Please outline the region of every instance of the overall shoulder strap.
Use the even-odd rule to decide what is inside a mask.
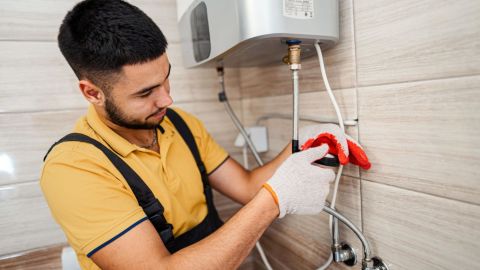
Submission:
[[[212,226],[213,230],[208,233],[203,235],[207,235],[223,224],[214,205],[213,192],[208,180],[208,176],[204,165],[201,159],[198,148],[194,139],[193,135],[191,131],[183,119],[174,110],[167,108],[167,115],[184,140],[188,146],[196,162],[198,168],[201,174],[202,181],[204,189],[204,192],[208,209],[208,214],[206,219],[210,222],[208,226]],[[204,230],[202,229],[196,229],[199,230]]]
[[[209,185],[208,181],[208,177],[206,171],[206,169],[201,159],[197,145],[195,141],[192,133],[188,126],[178,113],[168,107],[166,114],[175,127],[178,131],[189,148],[196,162],[198,168],[201,174],[203,184],[207,186]]]
[[[173,239],[173,232],[172,230],[173,226],[167,222],[163,215],[164,209],[161,204],[150,189],[135,171],[128,166],[118,155],[101,143],[83,134],[77,133],[72,133],[67,135],[51,146],[44,158],[44,161],[52,149],[57,145],[63,142],[70,141],[78,141],[92,144],[103,152],[122,175],[131,188],[139,204],[143,209],[145,213],[154,226],[164,242],[165,243]]]

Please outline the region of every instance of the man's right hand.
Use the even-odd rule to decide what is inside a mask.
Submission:
[[[271,193],[278,205],[280,211],[279,218],[283,217],[287,214],[316,214],[322,212],[325,202],[325,200],[329,192],[329,184],[335,179],[335,174],[332,169],[327,169],[312,165],[313,162],[325,156],[328,151],[328,146],[324,143],[323,145],[293,154],[289,158],[283,162],[270,179],[264,186]]]

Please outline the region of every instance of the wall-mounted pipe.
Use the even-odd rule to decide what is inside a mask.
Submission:
[[[257,163],[261,166],[263,166],[263,162],[260,157],[257,150],[256,150],[254,145],[240,121],[234,112],[229,102],[225,91],[224,74],[224,70],[222,66],[218,66],[217,69],[217,73],[220,86],[219,99],[224,105],[225,108],[232,121],[238,130],[243,136]]]
[[[288,64],[290,69],[292,73],[293,95],[293,113],[292,144],[292,153],[298,152],[300,150],[299,147],[298,125],[299,119],[299,78],[298,73],[301,68],[301,53],[300,40],[287,40],[286,42],[288,46],[288,54],[284,58],[284,62]]]

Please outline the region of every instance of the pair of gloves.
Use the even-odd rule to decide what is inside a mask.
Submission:
[[[300,137],[299,143],[302,151],[293,154],[280,165],[274,174],[264,185],[264,186],[272,195],[280,210],[279,218],[283,217],[287,214],[316,214],[322,211],[325,203],[325,200],[329,192],[330,184],[335,179],[335,174],[332,169],[328,169],[313,165],[313,162],[322,158],[329,153],[338,156],[340,164],[344,165],[350,162],[367,170],[371,166],[365,153],[360,145],[350,137],[343,132],[337,125],[331,124],[314,125],[301,128],[299,132]]]

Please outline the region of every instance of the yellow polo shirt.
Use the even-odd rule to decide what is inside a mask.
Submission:
[[[76,253],[82,269],[99,269],[89,257],[104,246],[145,220],[146,216],[125,179],[102,152],[91,144],[80,142],[65,142],[58,145],[52,150],[44,164],[40,184],[54,219],[58,222]],[[169,119],[165,118],[161,125],[164,131],[157,129],[160,154],[130,143],[105,125],[98,116],[92,105],[85,116],[79,119],[73,132],[81,133],[99,141],[117,153],[144,181],[165,208],[164,217],[174,226],[174,236],[181,235],[201,222],[208,213],[200,174],[190,150]],[[188,113],[176,108],[175,110],[184,120],[191,130],[208,173],[214,172],[228,157],[227,152],[213,140],[200,121]]]

